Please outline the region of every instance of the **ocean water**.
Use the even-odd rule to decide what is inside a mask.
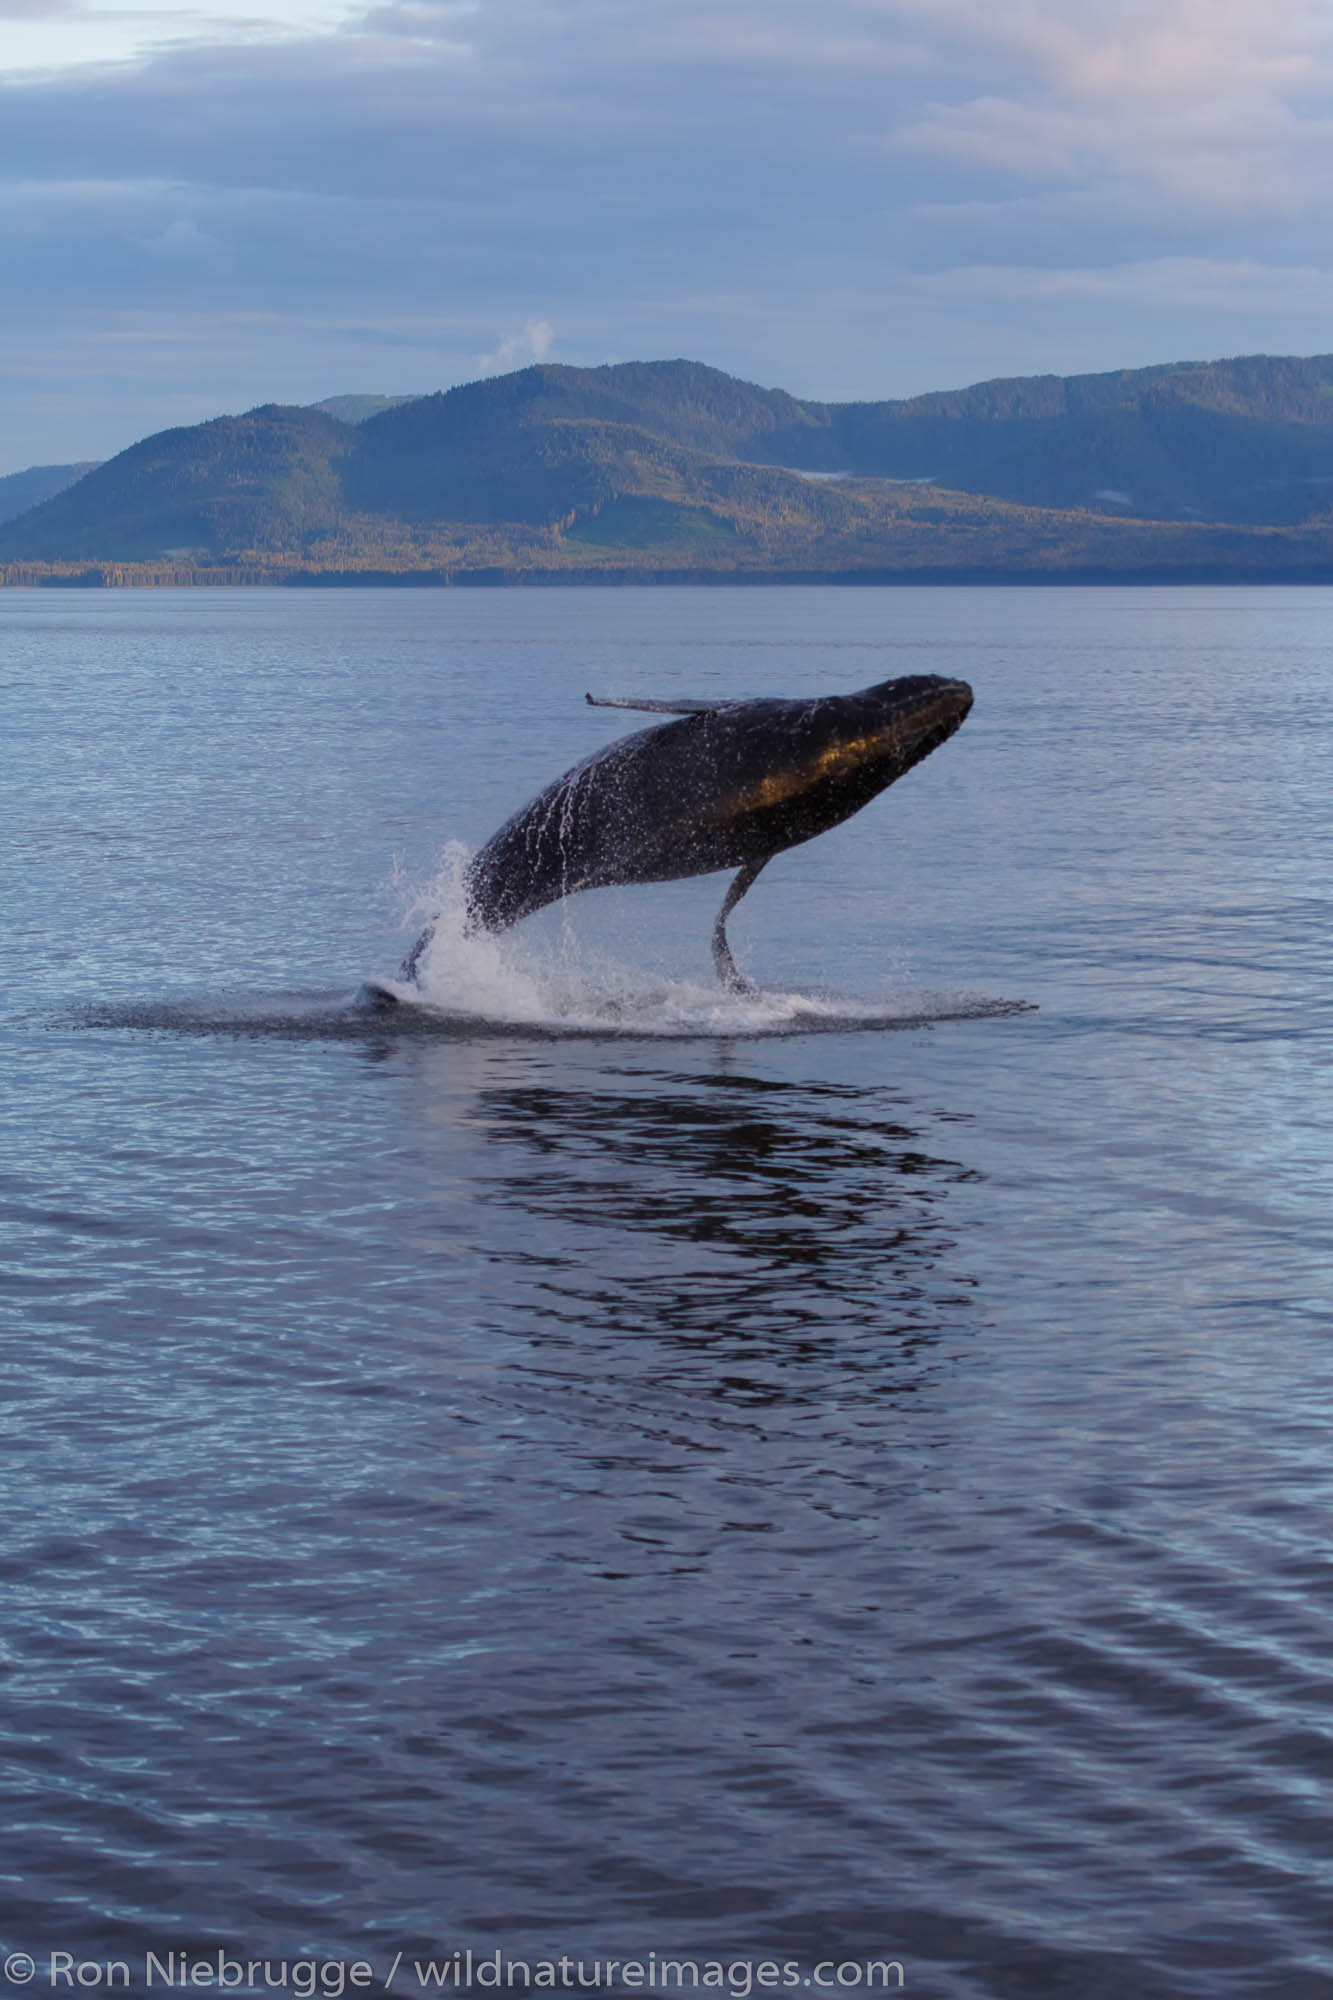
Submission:
[[[489,1986],[644,1991],[898,1990],[930,1996],[1305,1997],[1333,1992],[1333,1683],[1332,592],[1270,589],[0,592],[0,867],[3,871],[0,1240],[5,1463],[0,1642],[0,1921],[11,1989],[168,1990],[451,1992]],[[917,670],[966,676],[977,702],[961,734],[848,825],[772,863],[729,926],[755,1000],[716,990],[707,939],[725,879],[581,896],[494,945],[452,943],[432,968],[434,1011],[385,1022],[354,1011],[360,981],[389,974],[467,852],[547,780],[636,721],[583,705],[583,692],[664,697],[843,690]]]

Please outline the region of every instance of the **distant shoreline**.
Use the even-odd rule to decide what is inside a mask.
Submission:
[[[1058,571],[1018,570],[1001,572],[970,568],[860,569],[841,571],[721,571],[714,569],[515,568],[444,571],[264,572],[256,570],[173,572],[166,566],[119,564],[95,565],[73,572],[36,573],[37,564],[0,565],[0,589],[464,589],[710,586],[719,588],[796,586],[863,587],[1178,587],[1208,585],[1333,585],[1333,566],[1292,568],[1183,565],[1138,568],[1072,567]]]

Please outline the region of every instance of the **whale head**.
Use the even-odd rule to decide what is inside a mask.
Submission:
[[[973,694],[967,682],[920,674],[886,681],[851,695],[819,698],[806,703],[772,704],[763,718],[750,725],[747,710],[761,710],[762,704],[745,704],[732,711],[748,729],[738,783],[723,790],[707,818],[714,823],[761,825],[779,847],[809,838],[853,813],[923,759],[957,730],[972,706]]]
[[[974,703],[971,685],[958,679],[929,675],[914,675],[889,679],[844,699],[847,755],[868,764],[887,763],[893,767],[887,783],[921,761],[960,727]]]

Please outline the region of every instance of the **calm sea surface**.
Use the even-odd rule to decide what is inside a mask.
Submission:
[[[1306,1999],[1333,1990],[1333,592],[1277,589],[0,592],[0,1089],[4,1451],[0,1708],[3,1945],[47,1992],[53,1951],[129,1965],[266,1961],[351,1966],[409,2000],[473,1962],[617,1961],[616,1993],[685,1958],[724,1990],[872,1990],[867,1963],[897,1961],[919,1995]],[[583,692],[708,696],[843,690],[918,670],[966,676],[978,699],[962,733],[847,826],[773,863],[730,927],[760,1000],[726,999],[713,987],[707,937],[725,879],[587,896],[443,967],[437,1017],[379,1026],[350,1009],[360,979],[390,973],[458,858],[555,774],[635,721],[583,705]]]

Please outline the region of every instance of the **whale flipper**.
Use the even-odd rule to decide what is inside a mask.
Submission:
[[[685,698],[672,701],[649,699],[601,698],[585,693],[585,700],[588,705],[666,714],[685,715],[711,713],[728,704],[723,702]]]
[[[750,888],[770,857],[765,856],[759,860],[743,866],[728,889],[716,921],[712,937],[712,953],[719,980],[728,991],[743,995],[753,995],[757,989],[740,974],[732,958],[725,931],[726,920]]]

